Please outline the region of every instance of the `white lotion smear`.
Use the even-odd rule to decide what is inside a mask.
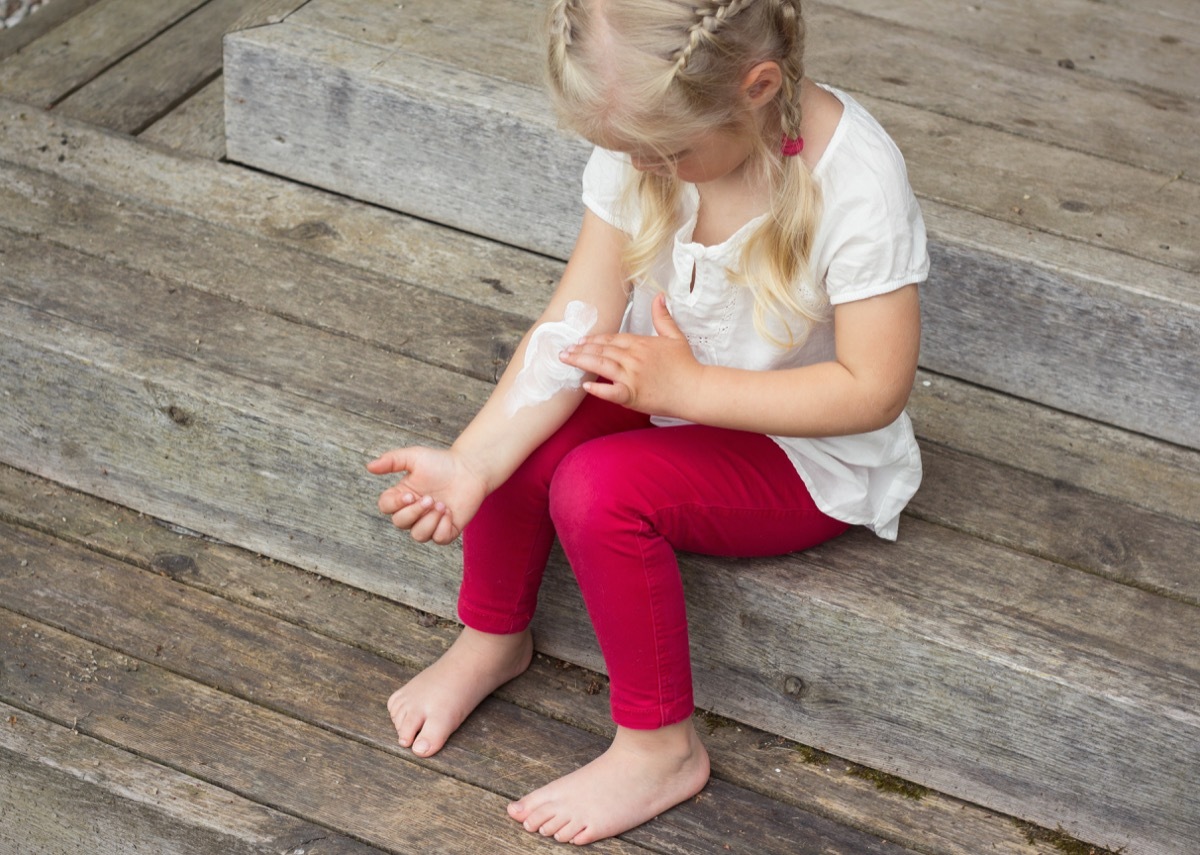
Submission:
[[[542,323],[532,334],[525,353],[523,366],[505,400],[507,414],[511,418],[520,408],[545,402],[561,391],[580,388],[585,371],[561,362],[559,356],[564,349],[578,342],[592,330],[599,316],[596,306],[580,301],[572,301],[567,305],[563,321]]]

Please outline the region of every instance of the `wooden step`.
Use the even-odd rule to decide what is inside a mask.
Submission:
[[[373,512],[379,484],[361,469],[374,452],[407,441],[447,442],[471,416],[560,267],[558,262],[227,165],[174,155],[29,108],[6,104],[0,111],[0,378],[0,460],[172,522],[443,616],[452,616],[459,569],[457,551],[415,546]],[[800,556],[742,563],[688,556],[685,568],[702,707],[994,809],[1127,851],[1166,854],[1198,834],[1187,781],[1196,766],[1198,655],[1191,642],[1200,595],[1191,566],[1200,542],[1200,464],[1197,453],[1038,407],[924,372],[914,391],[914,411],[930,464],[930,479],[893,547],[859,533]],[[536,630],[541,650],[592,668],[601,665],[567,568],[553,561]]]
[[[923,365],[930,370],[1194,448],[1200,447],[1200,379],[1191,367],[1200,362],[1200,246],[1195,237],[1200,198],[1196,148],[1187,143],[1200,132],[1200,109],[1186,76],[1161,73],[1171,61],[1199,72],[1193,15],[1142,26],[1143,8],[1112,10],[1100,24],[1085,0],[1057,0],[1032,11],[1013,2],[965,8],[948,0],[927,0],[901,23],[894,4],[843,1],[811,4],[811,73],[851,92],[884,122],[903,149],[930,228],[934,272],[924,291]],[[468,0],[457,3],[314,0],[279,24],[232,34],[225,40],[227,155],[240,162],[561,259],[569,252],[581,214],[578,179],[590,147],[558,131],[541,89],[534,0],[500,5]],[[1148,60],[1148,69],[1113,59],[1128,54]],[[1067,50],[1076,57],[1074,71],[1057,64]],[[966,14],[976,15],[970,28],[950,24]],[[958,76],[948,87],[946,68]]]

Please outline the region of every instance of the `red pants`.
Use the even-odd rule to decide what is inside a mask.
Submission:
[[[589,396],[563,427],[534,452],[500,489],[491,494],[464,532],[464,571],[458,614],[468,627],[502,635],[524,630],[530,622],[555,533],[576,575],[609,672],[613,720],[624,728],[653,729],[682,721],[694,711],[684,593],[674,550],[738,557],[774,555],[805,549],[842,533],[849,526],[820,512],[784,452],[767,436],[696,425],[654,428],[646,416]]]

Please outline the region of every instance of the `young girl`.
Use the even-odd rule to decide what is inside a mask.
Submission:
[[[583,176],[585,219],[565,273],[542,317],[526,336],[488,403],[448,451],[414,447],[390,451],[368,465],[373,474],[406,473],[379,501],[379,508],[417,541],[447,544],[463,533],[465,566],[458,610],[466,628],[442,658],[391,696],[387,704],[401,744],[423,757],[432,756],[486,695],[527,668],[533,650],[529,627],[552,539],[558,536],[578,580],[610,675],[615,741],[599,759],[513,803],[508,812],[528,830],[580,845],[621,833],[699,792],[707,781],[710,765],[691,721],[693,703],[684,598],[675,549],[727,556],[762,556],[806,549],[859,524],[894,540],[899,513],[920,482],[920,460],[905,408],[916,368],[919,338],[918,289],[928,267],[922,220],[899,153],[880,126],[851,98],[803,76],[804,31],[799,0],[554,0],[548,20],[550,89],[563,120],[597,146]],[[558,389],[562,373],[588,376],[581,388]]]

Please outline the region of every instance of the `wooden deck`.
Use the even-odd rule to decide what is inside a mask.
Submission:
[[[221,35],[235,30],[264,45],[294,9],[344,34],[371,3],[199,0],[55,0],[15,29],[0,32],[0,701],[0,852],[507,853],[549,848],[505,818],[504,803],[600,752],[610,728],[598,659],[561,561],[552,570],[540,624],[536,664],[482,707],[437,758],[420,761],[395,746],[382,701],[449,643],[457,552],[408,545],[372,513],[377,484],[360,470],[370,453],[410,439],[447,442],[471,415],[561,268],[553,258],[226,162]],[[1200,826],[1195,804],[1200,683],[1200,464],[1195,431],[1194,368],[1169,361],[1147,385],[1182,390],[1162,431],[1144,430],[1140,402],[1121,408],[1123,427],[1096,421],[1086,408],[1034,403],[978,376],[957,377],[936,349],[912,397],[928,475],[894,549],[855,534],[805,557],[740,565],[688,558],[703,705],[726,714],[698,713],[716,775],[705,793],[619,840],[594,845],[596,852],[1029,854],[1063,852],[1057,824],[1094,846],[1170,855]],[[978,152],[977,174],[1007,140],[1047,183],[1081,161],[1046,161],[1047,152],[1077,152],[1090,170],[1074,178],[1080,200],[1108,162],[1137,206],[1097,213],[1083,235],[1070,207],[1016,213],[979,174],[919,187],[939,238],[965,259],[965,221],[977,246],[1033,256],[1049,250],[1083,293],[1143,273],[1146,316],[1187,343],[1198,299],[1195,185],[1197,14],[1185,0],[1159,0],[1136,32],[1089,17],[1100,50],[1086,61],[1070,37],[1076,4],[1059,0],[1033,33],[1013,3],[996,4],[987,22],[961,10],[896,29],[894,3],[814,3],[823,26],[896,39],[895,57],[910,60],[921,32],[953,45],[969,83],[918,109],[894,93],[920,71],[864,72],[846,56],[826,56],[827,80],[875,96],[896,127],[917,128]],[[1025,87],[1027,67],[999,62],[988,46],[997,22],[1051,56],[1075,57],[1090,97],[1020,140],[997,136],[1005,94]],[[1097,103],[1150,104],[1137,137],[1094,118]],[[364,50],[392,38],[418,49],[431,30],[373,30]],[[994,114],[958,124],[975,90]],[[491,49],[523,56],[518,35],[502,33]],[[1106,5],[1119,24],[1143,4]],[[870,766],[933,785],[920,788]],[[979,209],[958,213],[972,191]]]

